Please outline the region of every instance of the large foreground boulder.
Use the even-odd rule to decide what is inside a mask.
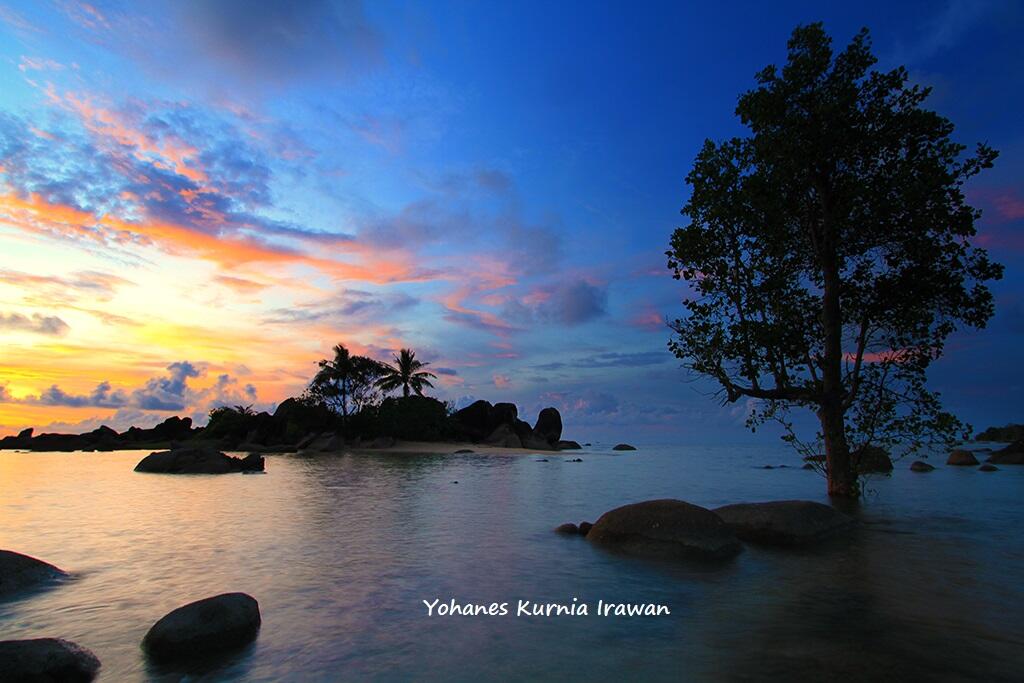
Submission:
[[[50,564],[32,557],[11,551],[0,550],[0,599],[54,580],[66,576],[65,572]]]
[[[952,451],[948,457],[946,464],[952,466],[975,466],[979,464],[979,462],[973,453],[970,451],[962,449],[958,449]]]
[[[632,554],[653,557],[686,558],[719,560],[734,557],[742,548],[735,536],[718,515],[707,509],[680,500],[662,499],[626,505],[607,512],[600,517],[586,535],[588,540],[597,544]]]
[[[264,457],[254,453],[242,458],[229,456],[213,448],[203,447],[189,447],[151,453],[138,463],[134,471],[139,472],[175,474],[219,474],[249,471],[263,471],[265,466]]]
[[[226,593],[187,604],[170,612],[153,625],[142,642],[143,649],[154,659],[163,661],[182,660],[213,655],[233,650],[254,640],[262,623],[258,602],[246,593]]]
[[[1018,440],[1006,447],[993,453],[986,461],[996,464],[1011,464],[1015,465],[1024,464],[1024,440]]]
[[[740,539],[750,542],[774,545],[802,545],[818,541],[852,526],[854,520],[826,505],[810,501],[789,500],[760,503],[745,503],[729,505],[713,510]]]
[[[863,447],[851,456],[854,465],[857,472],[861,474],[878,473],[890,473],[893,469],[893,464],[886,450],[880,447],[872,445],[868,445]]]
[[[11,683],[86,683],[94,679],[100,667],[100,661],[92,652],[74,643],[62,639],[50,638],[0,641],[0,681]]]
[[[559,411],[553,407],[548,407],[541,410],[533,430],[535,434],[546,441],[550,445],[555,447],[561,438],[563,425]]]

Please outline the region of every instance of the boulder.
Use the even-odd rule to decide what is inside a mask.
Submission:
[[[916,472],[929,472],[935,470],[936,468],[928,463],[919,460],[913,462],[910,466],[910,470]]]
[[[38,638],[36,639],[0,641],[0,681],[15,683],[86,683],[94,679],[101,666],[99,659],[90,651],[72,642],[55,638]]]
[[[495,428],[490,427],[492,406],[488,401],[479,400],[456,412],[453,417],[455,421],[466,435],[474,442],[484,440]]]
[[[989,462],[995,464],[1008,464],[1017,465],[1024,464],[1024,440],[1017,440],[1006,447],[1000,450],[993,452],[987,460]]]
[[[774,545],[803,545],[817,541],[852,526],[853,520],[829,506],[811,501],[790,500],[762,503],[745,503],[729,505],[713,510],[740,539],[750,542]]]
[[[521,448],[523,445],[519,437],[515,434],[510,425],[506,424],[501,424],[485,440],[486,444],[502,447],[511,448]]]
[[[621,443],[614,446],[611,450],[618,451],[633,451],[638,450],[634,446],[625,443]]]
[[[586,535],[588,540],[599,545],[640,556],[721,560],[733,557],[740,552],[741,546],[735,536],[718,515],[707,509],[680,500],[662,499],[626,505],[607,512],[600,517]]]
[[[559,411],[553,407],[548,407],[541,410],[535,425],[533,428],[533,432],[546,441],[553,447],[560,441],[562,430],[562,421]]]
[[[12,551],[0,550],[0,599],[27,589],[33,588],[67,575],[62,570],[41,560]]]
[[[396,443],[396,438],[389,436],[378,436],[364,445],[365,448],[376,449],[384,449],[394,447]]]
[[[857,472],[862,474],[873,473],[887,473],[893,471],[893,465],[888,453],[883,448],[872,445],[866,445],[852,455],[852,460]]]
[[[513,427],[515,432],[515,424],[518,420],[518,411],[515,404],[505,402],[505,403],[495,403],[489,415],[488,428],[492,431],[502,424],[507,424]],[[529,425],[523,422],[527,430],[531,429]]]
[[[157,660],[179,660],[218,654],[240,647],[254,640],[262,623],[258,602],[252,597],[244,593],[226,593],[197,601],[175,609],[156,622],[147,633],[142,642],[143,648],[149,656]]]
[[[578,528],[581,535],[585,536],[589,533],[593,526],[593,524],[589,522],[584,521],[579,523]]]
[[[531,430],[521,434],[518,434],[523,448],[534,450],[548,451],[555,450],[555,446]]]
[[[581,449],[581,445],[577,442],[570,440],[561,440],[557,442],[556,447],[559,450],[577,450]]]
[[[135,466],[135,472],[175,474],[220,474],[247,471],[262,471],[265,466],[264,458],[258,454],[251,454],[243,458],[231,457],[213,448],[205,447],[187,447],[151,453]]]
[[[975,466],[979,464],[979,462],[971,451],[960,449],[952,451],[948,457],[946,464],[952,466]]]
[[[568,535],[577,535],[580,533],[579,529],[577,525],[573,523],[564,523],[555,528],[555,532]]]
[[[977,471],[988,472],[998,471],[999,468],[989,463],[986,463],[981,465]]]
[[[15,436],[8,436],[0,439],[0,448],[10,449],[21,448],[29,448],[31,445],[34,428],[25,428]]]

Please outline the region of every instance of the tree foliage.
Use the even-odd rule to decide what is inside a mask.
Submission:
[[[423,391],[425,387],[433,388],[433,384],[428,380],[437,376],[424,369],[428,364],[415,359],[415,352],[407,348],[403,348],[394,358],[394,364],[383,364],[383,373],[377,381],[377,386],[386,393],[402,387],[404,397],[410,397],[410,389],[418,396],[423,396]]]
[[[304,400],[311,403],[325,405],[346,419],[351,415],[358,412],[365,406],[378,402],[380,395],[377,385],[378,380],[384,372],[384,366],[377,361],[364,356],[352,355],[344,345],[339,344],[333,347],[334,358],[319,361],[319,370],[309,385]]]
[[[686,315],[675,322],[670,348],[690,370],[718,381],[725,402],[752,401],[751,427],[774,418],[787,427],[787,439],[814,453],[827,452],[830,493],[857,496],[858,488],[849,456],[867,445],[901,445],[912,451],[934,440],[946,442],[963,435],[964,425],[942,409],[938,395],[925,386],[927,367],[942,354],[947,336],[962,326],[982,328],[993,313],[993,298],[985,283],[1001,276],[1002,268],[970,243],[980,212],[965,202],[963,183],[993,163],[997,152],[980,143],[971,157],[952,139],[953,123],[922,106],[931,89],[910,84],[905,68],[876,72],[866,29],[837,55],[821,24],[812,24],[793,31],[785,67],[769,66],[756,75],[757,87],[740,96],[736,114],[751,133],[720,142],[706,141],[687,178],[693,193],[682,211],[690,223],[674,231],[667,257],[675,278],[687,281]],[[798,437],[788,412],[794,406],[814,409],[822,428],[810,441]]]

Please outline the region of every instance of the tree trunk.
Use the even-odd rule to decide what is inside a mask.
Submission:
[[[853,465],[845,432],[844,416],[841,406],[834,403],[828,406],[822,405],[818,412],[824,438],[826,462],[828,495],[845,498],[859,498],[858,477]]]
[[[403,394],[404,398],[408,398],[410,393],[410,388],[408,383],[403,384]]]

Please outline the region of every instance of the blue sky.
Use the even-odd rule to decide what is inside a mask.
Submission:
[[[995,169],[980,177],[967,194],[985,213],[978,238],[1007,269],[996,289],[998,314],[986,331],[956,335],[932,376],[951,408],[978,427],[1024,419],[1019,409],[1024,373],[1016,362],[1023,335],[1024,133],[1021,129],[1024,8],[1011,2],[803,3],[598,3],[204,2],[88,3],[69,1],[0,3],[0,198],[0,432],[31,425],[58,428],[152,423],[175,412],[201,417],[212,405],[243,402],[267,408],[299,390],[335,342],[382,359],[407,344],[441,371],[437,395],[463,404],[472,397],[514,401],[531,417],[547,403],[562,409],[570,436],[729,441],[744,439],[744,406],[718,406],[705,383],[689,381],[667,350],[664,318],[680,313],[681,285],[670,278],[663,253],[689,192],[683,180],[702,141],[743,133],[732,111],[760,68],[784,60],[787,35],[798,24],[821,20],[840,47],[866,25],[883,69],[905,64],[916,82],[935,86],[930,105],[954,121],[961,142],[987,141],[1002,153]]]

